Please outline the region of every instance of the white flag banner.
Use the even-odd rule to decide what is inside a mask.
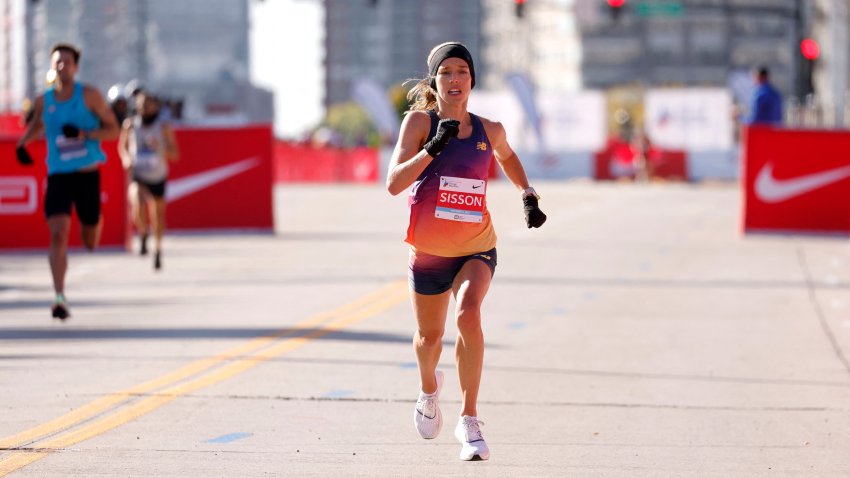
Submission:
[[[400,126],[400,121],[396,112],[388,97],[387,92],[373,79],[366,77],[356,78],[352,83],[351,90],[352,98],[364,109],[371,120],[380,133],[391,142],[395,142]]]
[[[531,128],[538,142],[538,151],[545,154],[548,150],[542,127],[542,122],[536,102],[535,94],[533,84],[527,75],[522,73],[515,72],[506,74],[505,79],[511,88],[520,104],[525,115],[527,123]]]

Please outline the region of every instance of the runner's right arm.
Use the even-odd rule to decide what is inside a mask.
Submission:
[[[129,136],[132,125],[132,118],[126,118],[119,134],[118,147],[119,158],[121,158],[124,169],[129,169],[132,163],[132,159],[129,150]]]
[[[44,99],[43,94],[42,96],[37,97],[33,105],[33,117],[29,124],[28,124],[24,134],[18,142],[18,146],[25,146],[30,142],[44,134],[45,126],[43,121],[42,114]]]
[[[401,126],[399,137],[390,162],[386,183],[387,189],[394,196],[408,188],[418,177],[433,159],[422,147],[430,130],[431,124],[430,115],[422,111],[412,111],[405,116]]]

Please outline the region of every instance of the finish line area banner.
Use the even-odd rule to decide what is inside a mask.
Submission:
[[[174,128],[181,159],[171,164],[166,194],[168,205],[166,218],[168,230],[221,230],[230,229],[273,230],[272,197],[273,182],[272,161],[272,132],[270,124],[237,128]],[[49,245],[49,235],[44,215],[44,197],[47,179],[44,141],[32,142],[27,148],[35,162],[30,166],[23,166],[13,159],[18,137],[2,136],[0,140],[0,157],[7,159],[0,163],[0,250],[21,249],[46,249]],[[130,238],[127,192],[128,177],[118,156],[116,140],[101,144],[108,160],[101,167],[101,210],[104,219],[100,247],[126,247]],[[74,217],[68,247],[82,247],[78,221]]]
[[[742,195],[742,232],[816,233],[850,234],[850,132],[840,131],[774,129],[770,127],[752,127],[744,129],[742,137],[741,179]]]

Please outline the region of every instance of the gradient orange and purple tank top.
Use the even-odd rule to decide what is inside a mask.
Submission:
[[[486,193],[489,168],[494,155],[481,119],[470,113],[472,133],[468,138],[453,138],[441,153],[427,166],[414,183],[408,200],[410,220],[406,240],[414,249],[428,254],[447,257],[456,257],[474,254],[492,249],[496,244],[496,236],[486,204]],[[427,141],[436,134],[439,118],[434,110],[430,110],[431,127]]]

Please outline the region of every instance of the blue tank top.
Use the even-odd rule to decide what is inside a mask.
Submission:
[[[63,125],[70,124],[75,126],[82,130],[93,130],[100,127],[100,119],[86,107],[84,100],[82,83],[75,83],[72,97],[66,101],[57,101],[53,87],[44,93],[44,107],[42,116],[45,127],[45,136],[48,148],[47,159],[48,175],[73,172],[77,171],[95,164],[105,162],[106,157],[100,146],[100,140],[67,139],[62,132]]]

